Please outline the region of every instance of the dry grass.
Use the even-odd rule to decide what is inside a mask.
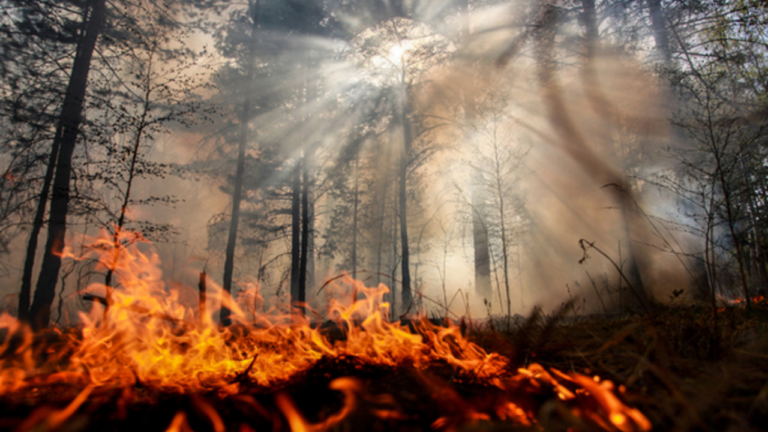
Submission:
[[[626,402],[641,410],[651,421],[656,431],[737,431],[768,430],[768,303],[762,301],[748,310],[736,307],[719,310],[716,336],[712,309],[702,307],[661,307],[652,315],[616,318],[594,317],[566,320],[562,316],[548,317],[535,313],[523,324],[510,331],[487,329],[476,332],[473,338],[486,349],[504,354],[522,365],[533,361],[563,370],[597,375],[626,386]]]

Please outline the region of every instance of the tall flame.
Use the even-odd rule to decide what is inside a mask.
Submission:
[[[62,255],[74,259],[97,259],[103,270],[113,264],[116,283],[106,315],[96,303],[90,313],[80,312],[80,331],[57,329],[59,342],[41,352],[31,331],[7,314],[0,315],[0,329],[6,329],[8,335],[0,346],[0,395],[29,387],[58,383],[78,385],[85,389],[65,410],[51,415],[47,421],[59,424],[76,410],[94,388],[127,388],[138,384],[158,390],[193,394],[212,390],[223,396],[238,394],[244,383],[266,387],[287,381],[324,358],[354,357],[372,365],[396,366],[408,364],[421,371],[436,363],[449,365],[456,373],[511,394],[522,388],[547,389],[565,402],[574,402],[572,413],[606,430],[650,430],[649,421],[638,411],[625,406],[614,393],[611,381],[598,382],[588,377],[546,369],[536,364],[515,370],[507,358],[484,350],[464,337],[457,325],[437,326],[422,318],[409,325],[388,321],[389,305],[383,299],[388,290],[386,286],[370,287],[349,278],[333,287],[336,291],[361,292],[366,298],[356,301],[353,295],[343,295],[330,300],[327,314],[345,334],[340,340],[332,340],[308,319],[274,303],[263,312],[253,305],[263,303],[255,285],[233,300],[216,285],[209,287],[209,301],[231,309],[234,326],[220,327],[212,318],[214,310],[199,316],[199,308],[182,304],[179,288],[164,282],[158,254],[140,234],[120,232],[118,245],[112,236],[103,231],[98,238],[90,239],[84,255],[76,256],[68,245]],[[366,395],[363,384],[352,377],[333,380],[330,387],[345,394],[343,409],[319,424],[308,423],[287,395],[279,394],[275,401],[293,430],[324,430],[342,421],[356,406],[356,401]],[[522,425],[535,423],[535,413],[516,404],[510,397],[486,414],[465,406],[462,416],[468,421],[496,418]],[[223,428],[222,420],[211,406],[200,406],[217,429]],[[186,416],[179,412],[167,430],[187,430]],[[396,408],[375,411],[379,417],[397,418]],[[87,290],[95,294],[106,290],[103,284],[92,284]],[[451,419],[438,419],[432,427],[438,428]]]

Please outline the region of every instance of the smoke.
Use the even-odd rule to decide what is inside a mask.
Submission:
[[[291,161],[314,145],[318,194],[315,206],[316,292],[325,278],[350,270],[348,221],[334,226],[342,208],[351,211],[351,160],[359,157],[359,169],[368,172],[360,181],[359,269],[369,285],[397,280],[398,258],[395,204],[395,162],[401,153],[401,131],[395,123],[393,87],[404,83],[380,78],[387,67],[406,68],[398,60],[412,56],[413,112],[421,132],[415,141],[424,156],[408,175],[412,186],[409,219],[412,272],[426,313],[443,315],[446,302],[453,313],[482,317],[507,313],[508,298],[512,313],[526,314],[535,304],[550,309],[578,296],[583,312],[611,311],[619,302],[620,271],[628,272],[630,249],[637,261],[642,281],[651,295],[664,300],[672,290],[688,286],[686,267],[669,252],[670,232],[650,216],[676,217],[674,199],[642,179],[670,163],[658,154],[674,143],[668,125],[670,94],[642,57],[603,40],[589,55],[582,41],[583,30],[576,20],[542,24],[540,33],[530,34],[531,22],[548,19],[548,13],[525,1],[445,14],[453,2],[421,2],[417,24],[404,18],[386,20],[353,38],[302,36],[271,30],[263,36],[274,50],[260,60],[297,65],[312,55],[315,66],[259,76],[254,87],[268,107],[260,111],[251,124],[255,143],[250,155],[254,160],[278,146],[283,167],[275,170],[263,184],[284,185],[289,175]],[[214,281],[221,277],[222,251],[211,245],[211,221],[228,216],[231,206],[227,174],[218,177],[188,174],[138,182],[135,196],[172,195],[182,200],[171,206],[132,206],[129,218],[171,224],[179,234],[159,246],[166,276],[190,287],[197,283],[197,272],[205,269]],[[203,139],[234,125],[239,86],[232,86],[222,104],[229,113],[191,132],[177,131],[153,145],[153,157],[162,162],[186,165],[208,163],[219,149],[201,150]],[[235,279],[260,281],[265,299],[285,289],[289,229],[277,229],[258,254],[241,243],[237,257]],[[490,238],[492,299],[475,295],[471,213],[481,209]],[[255,191],[251,197],[282,215],[275,225],[286,225],[286,198]],[[353,32],[372,19],[373,11],[339,16],[339,21]],[[274,97],[294,91],[312,79],[319,81],[314,101],[300,91],[275,104]],[[18,268],[3,279],[4,295],[13,296],[20,278]],[[581,250],[579,239],[594,243],[610,260],[592,250]],[[506,272],[500,238],[502,218],[506,237]],[[223,171],[233,166],[231,152],[220,159]],[[65,297],[76,298],[72,274]],[[330,186],[344,183],[345,190],[335,196]],[[20,243],[10,256],[20,265]],[[322,256],[334,241],[341,246]],[[494,172],[493,159],[501,160],[499,172]],[[221,87],[232,85],[219,76]]]

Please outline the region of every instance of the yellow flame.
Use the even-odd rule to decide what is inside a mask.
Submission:
[[[535,364],[513,371],[507,358],[487,351],[463,337],[460,328],[450,323],[445,327],[438,327],[423,319],[414,322],[415,332],[400,322],[388,322],[389,304],[383,300],[387,286],[370,287],[349,278],[331,288],[344,294],[330,301],[327,313],[347,335],[343,340],[333,341],[311,325],[307,318],[292,313],[279,304],[272,304],[263,311],[259,307],[263,302],[255,284],[235,300],[213,283],[209,289],[208,300],[231,310],[233,326],[221,327],[213,319],[210,309],[200,317],[196,305],[184,305],[180,287],[167,285],[160,270],[160,259],[149,243],[136,233],[119,233],[117,246],[106,231],[89,243],[86,256],[75,256],[71,247],[65,247],[62,256],[75,259],[97,258],[103,270],[113,265],[116,283],[106,317],[101,307],[96,305],[90,313],[80,313],[81,325],[79,331],[55,329],[63,343],[61,351],[49,351],[45,362],[35,355],[32,332],[7,314],[0,315],[0,328],[7,329],[8,335],[0,346],[0,395],[27,387],[62,382],[86,387],[65,410],[52,414],[50,422],[57,425],[72,416],[95,387],[129,388],[138,382],[149,388],[192,394],[212,390],[224,395],[238,394],[242,381],[267,386],[287,380],[325,357],[353,356],[373,365],[411,364],[419,371],[439,361],[476,380],[507,392],[525,383],[532,389],[547,389],[566,403],[591,397],[601,410],[584,416],[609,429],[607,421],[622,431],[650,430],[650,423],[640,412],[624,405],[613,393],[613,383],[577,374],[567,374]],[[353,378],[339,378],[331,382],[331,389],[344,393],[344,408],[320,423],[312,425],[304,418],[287,395],[279,394],[275,401],[294,431],[324,431],[342,421],[357,405],[361,396],[386,406],[371,411],[380,418],[403,418],[386,395],[366,396],[361,382]],[[535,414],[507,399],[490,411],[501,419],[525,426],[534,423]],[[224,421],[213,407],[201,399],[193,399],[195,408],[209,419],[215,431],[225,431]],[[467,421],[489,420],[489,414],[467,406],[459,417]],[[190,430],[184,413],[177,413],[167,431]],[[92,293],[106,292],[103,284],[92,284],[87,290]],[[235,396],[263,411],[259,404],[246,395]],[[455,420],[440,417],[434,424],[443,425]],[[351,292],[363,292],[364,300],[356,301]]]

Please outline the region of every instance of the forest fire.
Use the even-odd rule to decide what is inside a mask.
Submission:
[[[568,374],[534,364],[518,368],[503,356],[487,352],[463,336],[458,325],[436,326],[424,318],[408,324],[388,322],[388,304],[383,301],[386,286],[370,288],[350,279],[332,288],[357,290],[365,294],[365,300],[355,301],[348,295],[330,299],[328,316],[343,335],[334,337],[297,313],[287,313],[275,304],[262,313],[245,304],[260,301],[256,287],[232,300],[214,286],[211,297],[232,311],[233,326],[220,328],[209,313],[199,316],[196,308],[180,303],[178,287],[169,289],[159,268],[158,256],[140,235],[121,234],[120,252],[115,254],[111,237],[105,234],[87,246],[87,255],[76,259],[96,258],[105,269],[118,257],[114,269],[118,288],[112,289],[112,303],[105,314],[96,306],[89,314],[81,313],[82,327],[36,334],[5,313],[0,322],[6,333],[0,351],[0,392],[5,400],[28,400],[32,409],[26,418],[2,421],[17,430],[52,430],[75,420],[77,411],[94,412],[100,404],[114,408],[116,416],[143,400],[170,395],[191,400],[189,409],[178,409],[171,421],[153,425],[158,430],[193,430],[188,420],[191,410],[210,420],[206,428],[218,431],[232,429],[232,422],[213,406],[229,403],[246,404],[275,430],[286,427],[276,413],[282,413],[291,431],[323,431],[363,415],[387,425],[412,420],[414,416],[397,396],[369,389],[371,371],[385,371],[395,379],[402,372],[404,385],[415,378],[433,400],[418,403],[448,405],[448,410],[428,420],[433,430],[453,430],[462,425],[486,421],[499,421],[518,426],[535,426],[544,406],[567,418],[575,428],[628,431],[650,430],[649,421],[638,411],[622,403],[612,382],[574,373]],[[324,369],[324,385],[343,396],[329,413],[327,407],[310,421],[286,389],[296,385],[310,370]],[[468,397],[454,387],[469,387],[482,396]],[[253,430],[253,426],[238,418],[239,430]],[[104,290],[103,285],[91,285],[90,291]],[[75,258],[69,246],[63,256]],[[258,403],[256,396],[272,400]],[[6,408],[5,416],[16,416]]]

